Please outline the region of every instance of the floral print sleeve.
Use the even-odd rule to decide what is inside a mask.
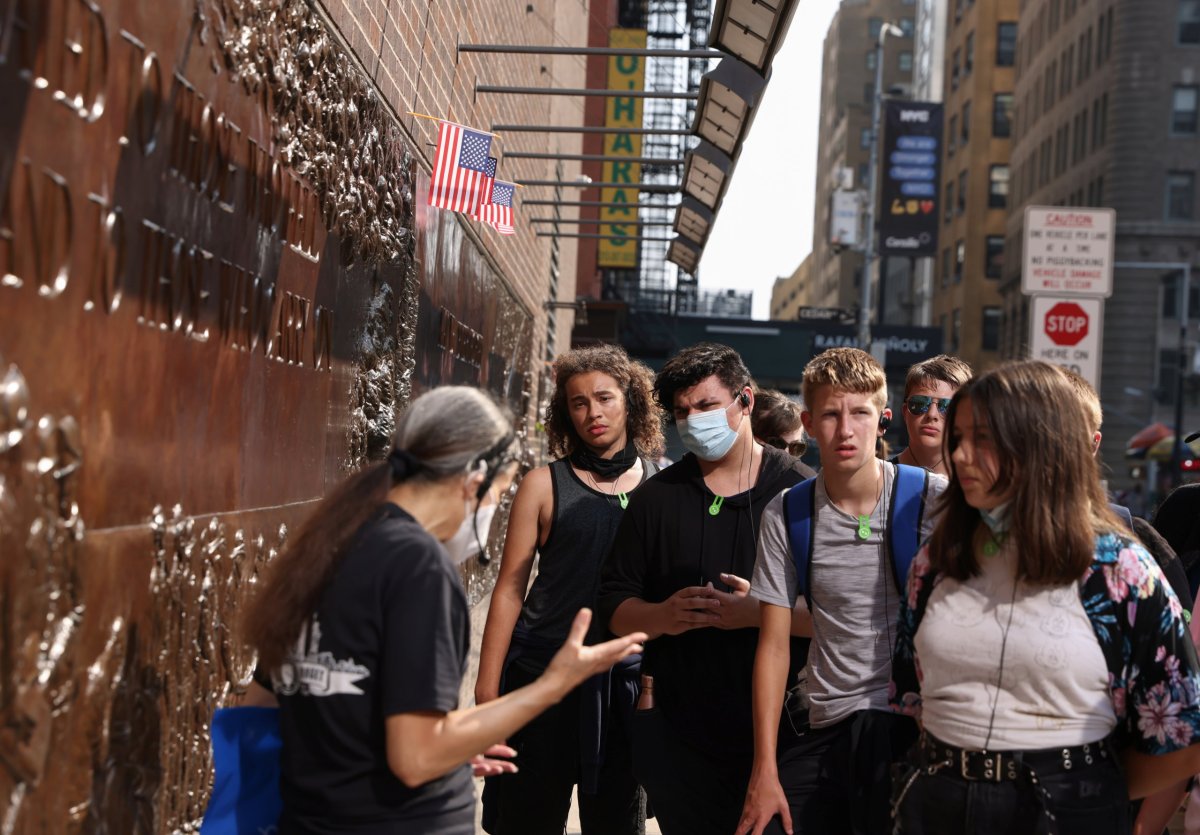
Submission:
[[[921,701],[920,692],[921,674],[918,660],[915,652],[914,639],[934,584],[934,577],[931,572],[927,544],[920,549],[911,566],[906,585],[906,592],[900,602],[897,634],[892,661],[892,677],[889,686],[889,702],[895,711],[919,718]]]
[[[1184,620],[1180,603],[1151,556],[1137,542],[1107,534],[1098,539],[1094,565],[1082,582],[1082,601],[1108,663],[1110,695],[1118,721],[1118,738],[1141,752],[1158,755],[1178,750],[1200,740],[1200,661]]]

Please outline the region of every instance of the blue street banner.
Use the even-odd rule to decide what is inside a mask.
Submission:
[[[878,216],[878,251],[879,255],[919,257],[935,256],[937,251],[943,118],[943,107],[940,103],[887,100],[885,104],[885,119],[883,156],[880,167],[881,195]]]

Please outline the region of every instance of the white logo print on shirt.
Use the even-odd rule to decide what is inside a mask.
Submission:
[[[277,672],[272,675],[275,692],[281,695],[293,695],[298,692],[311,696],[327,696],[341,694],[360,694],[364,692],[354,684],[369,676],[369,670],[352,659],[336,660],[330,652],[318,650],[321,634],[318,619],[314,614],[310,625],[304,626],[294,647]]]

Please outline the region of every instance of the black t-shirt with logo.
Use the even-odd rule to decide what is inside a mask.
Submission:
[[[387,763],[385,717],[415,711],[448,712],[456,708],[469,648],[469,614],[464,589],[442,546],[400,507],[389,503],[358,533],[283,667],[271,677],[280,705],[283,813],[279,833],[445,833],[474,835],[474,797],[470,766],[463,765],[441,778],[409,790],[392,772]]]

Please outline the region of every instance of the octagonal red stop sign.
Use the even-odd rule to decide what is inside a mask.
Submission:
[[[1075,302],[1059,302],[1051,307],[1045,315],[1044,330],[1048,338],[1058,346],[1075,346],[1087,336],[1089,328],[1089,318],[1086,312]]]

